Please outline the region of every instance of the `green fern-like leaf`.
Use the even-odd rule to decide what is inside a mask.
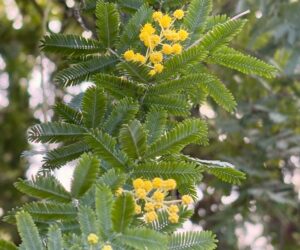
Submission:
[[[246,174],[238,170],[231,164],[227,162],[217,161],[207,160],[203,160],[190,157],[185,157],[185,158],[190,160],[195,163],[201,168],[209,173],[214,175],[218,178],[225,182],[232,183],[230,184],[240,185],[242,181],[246,179]]]
[[[103,119],[104,115],[106,111],[106,98],[104,93],[103,90],[97,87],[92,87],[88,89],[87,89],[84,95],[82,102],[82,106],[83,120],[86,127],[90,128],[94,128],[98,127],[101,123]]]
[[[150,82],[149,69],[147,66],[139,64],[135,62],[131,62],[123,61],[117,65],[118,70],[119,68],[120,73],[128,77],[128,78],[138,82],[145,83]]]
[[[202,61],[207,57],[207,53],[206,49],[204,49],[202,45],[196,45],[198,46],[193,46],[193,47],[183,51],[181,55],[175,55],[165,62],[165,66],[164,71],[156,77],[160,80],[163,79],[165,80],[168,77],[176,75],[178,75],[174,72],[180,72],[186,69],[191,65],[195,63],[198,63]]]
[[[35,142],[49,143],[53,143],[78,140],[80,139],[87,134],[84,128],[81,127],[77,125],[65,123],[61,123],[54,122],[50,123],[46,123],[33,126],[29,131],[29,133],[28,137],[30,141]]]
[[[145,124],[144,126],[146,130],[148,135],[147,139],[147,143],[150,144],[151,144],[157,140],[163,133],[165,129],[168,115],[166,111],[153,108],[152,107],[148,113],[147,112]]]
[[[114,135],[118,134],[119,130],[122,125],[127,123],[134,118],[137,113],[139,109],[139,106],[137,102],[130,98],[124,98],[114,107],[110,115],[105,122],[103,126],[105,131],[109,134]]]
[[[116,148],[116,140],[112,137],[109,135],[98,130],[96,130],[92,133],[87,136],[86,137],[86,141],[90,146],[99,158],[106,161],[116,168],[120,168],[124,169],[125,165],[126,167],[127,158],[124,153]]]
[[[114,169],[111,169],[109,170],[99,178],[98,183],[103,184],[109,187],[114,192],[125,183],[126,179],[126,175],[125,174],[117,173],[116,172]]]
[[[164,233],[172,233],[182,226],[183,223],[193,215],[193,211],[181,206],[178,215],[179,215],[179,219],[178,223],[171,223],[168,218],[169,216],[168,212],[165,210],[158,212],[158,219],[153,222],[150,225],[149,223],[149,227],[157,231]]]
[[[124,232],[125,230],[130,224],[132,220],[134,215],[134,211],[135,203],[133,198],[131,194],[123,194],[125,195],[118,196],[116,200],[113,205],[111,213],[112,215],[112,219],[113,227],[114,231],[119,232]]]
[[[136,249],[146,249],[150,250],[165,249],[167,248],[167,240],[166,236],[155,231],[150,229],[146,229],[141,228],[137,229],[128,229],[124,234],[120,236],[120,240],[125,244]]]
[[[224,46],[219,49],[215,51],[212,55],[210,59],[211,62],[225,66],[239,71],[246,74],[255,74],[267,78],[273,78],[275,73],[277,72],[276,68],[254,57],[248,55],[244,55],[244,54],[231,48]]]
[[[159,138],[155,143],[150,146],[146,154],[146,157],[153,157],[169,153],[170,154],[177,153],[181,150],[187,145],[191,143],[207,143],[207,126],[203,121],[194,119],[188,119],[178,124],[177,123],[176,127],[164,135]]]
[[[215,235],[208,231],[203,231],[199,232],[189,232],[177,233],[173,234],[170,238],[169,246],[168,250],[212,250],[217,248],[216,244],[217,240],[215,239]]]
[[[132,174],[136,177],[143,177],[149,179],[154,178],[158,176],[164,179],[168,179],[171,178],[175,179],[179,183],[193,183],[201,179],[202,175],[201,176],[201,171],[194,163],[190,163],[182,161],[165,161],[161,162],[148,162],[144,164],[141,164],[135,167]]]
[[[50,250],[63,250],[63,242],[62,235],[61,231],[57,225],[54,225],[50,226],[47,236],[47,249]]]
[[[192,44],[195,40],[199,39],[200,34],[204,31],[206,24],[208,16],[212,10],[212,1],[210,0],[193,0],[189,5],[186,16],[184,19],[184,25],[188,30],[190,33],[190,37],[188,43],[188,44]]]
[[[170,114],[178,116],[182,116],[184,117],[189,115],[190,113],[190,107],[187,102],[186,98],[183,96],[175,96],[169,95],[171,96],[163,95],[153,95],[149,94],[151,95],[147,95],[143,101],[143,103],[146,107],[151,108],[161,109],[165,110]]]
[[[82,142],[75,142],[75,143],[65,146],[59,147],[48,152],[44,158],[44,166],[47,168],[58,168],[73,160],[78,158],[79,157],[85,152],[91,151],[89,147],[86,143]]]
[[[37,198],[46,199],[55,201],[60,202],[69,202],[71,201],[71,197],[70,195],[59,182],[55,177],[51,176],[39,176],[32,180],[33,181],[27,180],[20,180],[14,184],[17,189],[22,192],[30,196]]]
[[[77,215],[77,209],[71,204],[56,203],[44,202],[32,202],[24,205],[23,208],[26,212],[30,213],[30,214],[35,221],[42,222],[50,222],[56,220],[64,220],[69,221],[74,219]]]
[[[113,96],[119,99],[127,97],[137,98],[138,94],[139,93],[144,91],[144,88],[140,85],[138,85],[138,83],[120,78],[121,77],[116,77],[111,75],[103,74],[97,74],[93,79],[96,85],[100,87],[102,87],[109,93]]]
[[[100,41],[103,43],[106,48],[112,48],[114,45],[117,39],[119,30],[119,15],[115,5],[112,3],[106,3],[103,1],[98,1],[96,6],[96,10],[95,12],[97,20],[96,24],[98,28],[98,32]]]
[[[83,124],[82,123],[82,114],[76,110],[65,104],[61,103],[57,103],[54,107],[54,110],[55,112],[63,122],[79,125]]]
[[[136,12],[125,26],[120,38],[120,43],[118,46],[121,53],[126,50],[129,46],[134,47],[137,43],[137,39],[140,31],[140,27],[150,19],[153,10],[145,5],[143,5],[143,6],[139,8],[137,12]]]
[[[97,222],[99,225],[100,235],[101,235],[103,239],[105,239],[109,238],[112,232],[112,225],[111,214],[113,202],[113,196],[110,189],[106,186],[102,185],[97,185],[96,190],[96,208]]]
[[[118,60],[117,58],[110,56],[98,56],[84,62],[78,63],[68,68],[63,70],[56,75],[56,81],[60,84],[64,85],[65,87],[79,84],[83,82],[84,81],[89,79],[91,75],[96,74],[102,72],[106,70],[117,62]]]
[[[203,36],[200,43],[205,49],[211,52],[212,52],[219,48],[220,46],[228,44],[242,29],[246,22],[245,20],[230,20],[226,22],[219,24],[213,27],[213,29]]]
[[[100,42],[91,39],[87,39],[80,36],[74,35],[50,34],[52,35],[47,36],[46,35],[42,41],[42,45],[41,46],[44,51],[62,54],[70,56],[77,55],[75,56],[81,55],[85,55],[89,54],[98,53],[102,51],[103,47]]]
[[[230,20],[230,19],[226,14],[222,14],[220,15],[216,15],[208,17],[207,21],[206,30],[208,31],[210,30],[215,26],[219,24],[224,23]]]
[[[146,133],[140,122],[138,120],[134,120],[127,125],[123,125],[122,129],[120,131],[119,139],[121,146],[123,150],[127,155],[133,159],[137,159],[142,158],[146,150],[147,145],[146,142]]]
[[[80,226],[81,231],[84,236],[85,240],[89,234],[92,233],[97,233],[99,230],[97,223],[96,215],[95,212],[89,207],[83,206],[79,208],[78,219]]]
[[[17,227],[22,240],[22,243],[25,249],[36,250],[42,250],[43,248],[42,242],[38,232],[38,230],[31,217],[27,212],[20,212],[16,214]]]
[[[78,164],[75,169],[71,185],[71,193],[73,197],[78,198],[85,194],[89,189],[95,182],[96,181],[99,170],[99,162],[97,158],[93,156],[87,154],[83,154]]]

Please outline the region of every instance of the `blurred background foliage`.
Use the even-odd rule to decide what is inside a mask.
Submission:
[[[205,118],[210,125],[210,145],[204,148],[190,147],[185,150],[188,154],[204,159],[228,161],[247,173],[247,180],[240,186],[233,187],[222,183],[210,176],[205,176],[204,181],[199,188],[199,201],[195,208],[195,214],[192,219],[194,223],[217,232],[220,243],[218,249],[295,250],[300,248],[300,210],[299,206],[300,180],[300,27],[300,2],[296,0],[214,0],[214,14],[225,13],[230,17],[249,9],[247,28],[233,44],[237,49],[244,50],[277,66],[280,70],[277,78],[268,81],[257,77],[245,76],[235,72],[215,67],[236,98],[239,107],[234,114],[225,113],[211,102],[195,108],[194,113]],[[52,118],[51,105],[58,99],[68,100],[70,96],[81,91],[72,89],[63,90],[51,81],[52,74],[64,65],[62,58],[48,58],[39,51],[39,39],[48,32],[78,33],[88,37],[93,35],[94,25],[90,16],[79,12],[82,1],[66,0],[1,0],[0,5],[0,170],[0,216],[27,199],[13,188],[13,182],[20,177],[31,177],[33,165],[40,166],[41,157],[24,159],[20,157],[23,151],[30,149],[38,151],[43,149],[32,145],[28,145],[26,138],[26,130],[32,124]],[[0,238],[10,238],[18,242],[15,227],[0,221]],[[93,0],[88,0],[87,10],[93,7]]]

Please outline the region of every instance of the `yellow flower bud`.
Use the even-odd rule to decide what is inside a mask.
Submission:
[[[164,182],[163,186],[167,191],[171,190],[174,190],[176,188],[176,184],[177,185],[175,180],[173,179],[169,179],[165,181]]]
[[[124,53],[124,57],[126,61],[130,61],[134,59],[135,55],[134,51],[132,50],[128,50]]]
[[[118,188],[115,193],[116,196],[118,196],[122,195],[123,191],[124,191],[123,188]]]
[[[153,203],[146,203],[144,209],[146,212],[154,211],[155,209],[155,207]]]
[[[156,202],[154,205],[155,209],[159,209],[163,207],[163,202]]]
[[[184,11],[180,9],[176,10],[173,14],[173,15],[175,18],[180,20],[181,19],[184,17]]]
[[[188,38],[188,34],[189,35],[187,31],[183,29],[180,29],[178,32],[179,40],[184,41]]]
[[[145,56],[144,56],[139,53],[137,53],[134,58],[134,61],[139,62],[142,64],[143,64],[147,61],[146,60]]]
[[[159,189],[157,188],[161,188],[163,184],[163,180],[160,178],[155,178],[152,180],[153,188]]]
[[[170,16],[168,15],[163,15],[163,16],[159,21],[160,26],[163,28],[169,28],[171,26],[172,20]]]
[[[144,188],[144,181],[140,178],[136,179],[133,181],[133,186],[135,189]]]
[[[145,189],[140,188],[136,190],[136,197],[140,199],[145,199],[147,194],[145,190]]]
[[[160,20],[163,16],[162,12],[158,11],[154,12],[152,15],[152,19],[153,17],[154,21],[159,22]]]
[[[164,33],[165,38],[170,41],[178,41],[179,39],[179,35],[176,31],[172,30],[166,30]]]
[[[177,213],[170,213],[168,219],[171,223],[178,223],[179,219],[179,217]]]
[[[183,204],[186,205],[188,205],[192,203],[193,201],[192,197],[188,195],[183,195],[181,199]]]
[[[154,221],[158,218],[157,213],[154,211],[152,211],[145,214],[145,221],[148,223],[150,223]]]
[[[101,250],[113,250],[113,248],[109,245],[104,245]]]
[[[136,204],[135,205],[135,212],[136,214],[140,214],[142,211],[141,206],[140,206]]]
[[[147,180],[145,181],[144,182],[144,188],[146,191],[147,192],[151,191],[153,187],[152,182],[148,180]]]
[[[162,64],[155,64],[154,67],[155,72],[157,73],[161,73],[163,71],[164,67]]]
[[[156,71],[154,70],[150,70],[149,73],[150,76],[154,76],[156,73]]]
[[[182,52],[182,46],[179,44],[177,43],[172,46],[173,52],[175,54],[181,54]]]
[[[171,45],[167,44],[164,44],[162,48],[163,53],[167,55],[169,55],[173,53],[173,49]]]
[[[160,192],[161,191],[158,191],[154,192],[154,193],[152,197],[156,202],[163,202],[165,197],[164,193]]]
[[[154,34],[155,33],[155,29],[154,28],[150,23],[146,23],[141,30],[141,33],[145,33],[143,32],[150,34]]]
[[[179,211],[179,209],[177,205],[171,205],[171,207],[170,205],[168,209],[169,213],[178,213]]]
[[[88,243],[91,245],[96,245],[98,243],[99,239],[99,238],[96,234],[92,233],[90,233],[87,238]]]
[[[155,64],[157,63],[161,63],[163,59],[163,54],[160,52],[154,52],[150,54],[150,61]]]

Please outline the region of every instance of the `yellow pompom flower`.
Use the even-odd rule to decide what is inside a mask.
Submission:
[[[145,56],[144,56],[139,53],[137,53],[134,58],[134,61],[139,62],[142,64],[143,64],[147,61],[146,60]]]
[[[146,212],[154,211],[155,209],[155,205],[153,203],[149,202],[150,203],[146,203],[144,209]]]
[[[144,183],[143,179],[139,178],[138,178],[134,180],[133,183],[133,187],[136,189],[144,188]]]
[[[192,203],[193,201],[192,197],[188,195],[183,195],[181,199],[183,204],[186,205],[188,205]]]
[[[158,218],[157,213],[154,211],[152,211],[145,214],[145,221],[149,223],[153,222],[154,221]]]
[[[162,48],[162,52],[167,55],[169,55],[173,53],[173,49],[171,45],[167,44],[163,44]]]
[[[132,50],[128,50],[124,53],[124,57],[126,61],[130,61],[134,59],[135,55],[134,51]]]
[[[177,185],[175,180],[173,179],[169,179],[165,181],[164,182],[163,187],[167,190],[174,190],[176,188],[176,184]]]
[[[171,223],[178,223],[179,219],[179,217],[177,213],[170,213],[168,219]]]
[[[187,31],[183,29],[180,29],[178,32],[179,39],[180,41],[184,41],[188,38],[188,34],[189,35]]]
[[[154,52],[150,54],[150,61],[155,64],[157,63],[161,63],[163,60],[163,54],[160,52]]]
[[[161,191],[158,191],[154,192],[154,193],[152,197],[154,201],[155,200],[157,202],[163,202],[165,197],[164,193],[160,192]]]
[[[160,26],[163,28],[165,28],[165,29],[170,27],[172,22],[172,18],[168,15],[163,15],[161,19],[159,21]]]
[[[178,213],[179,211],[179,209],[177,205],[172,205],[168,207],[168,212],[171,213]]]
[[[88,243],[91,245],[96,245],[98,243],[99,239],[99,238],[96,234],[92,233],[90,233],[87,238]]]
[[[109,245],[104,245],[101,250],[113,250],[113,248]]]
[[[147,23],[142,27],[141,32],[142,33],[154,34],[155,32],[155,28],[151,25],[153,24]]]
[[[158,11],[157,11],[153,13],[152,16],[153,20],[157,22],[159,22],[163,16],[162,12]]]
[[[139,35],[140,40],[144,42],[145,44],[145,41],[149,41],[151,34],[149,34],[146,32],[141,32]]]
[[[163,71],[164,67],[162,64],[155,64],[154,67],[154,71],[155,69],[156,73],[161,73]]]
[[[141,39],[144,43],[144,44],[146,47],[155,48],[160,42],[160,37],[157,35],[145,35],[148,36],[144,38],[146,39],[143,38],[143,40]]]
[[[136,190],[136,194],[135,192],[137,198],[141,199],[145,199],[147,194],[145,190],[145,189],[140,188]]]
[[[124,191],[123,188],[118,188],[115,193],[116,196],[118,196],[122,195],[123,191]]]
[[[181,54],[182,52],[182,46],[179,44],[177,43],[172,46],[173,52],[175,54]]]
[[[149,71],[149,74],[150,76],[154,76],[156,73],[156,71],[152,69],[152,70]]]
[[[173,14],[173,15],[175,18],[180,20],[181,19],[184,17],[184,11],[180,9],[176,10]]]
[[[141,206],[140,206],[136,204],[135,205],[135,214],[140,214],[142,211]]]
[[[157,188],[161,188],[163,185],[163,180],[160,178],[155,178],[152,180],[153,188],[159,189]]]
[[[152,182],[148,180],[147,180],[145,181],[144,182],[144,188],[146,191],[147,192],[151,191],[153,187]]]
[[[172,30],[166,30],[164,33],[165,38],[170,41],[178,41],[179,39],[179,35],[176,31]]]

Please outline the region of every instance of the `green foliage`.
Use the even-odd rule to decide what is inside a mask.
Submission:
[[[171,240],[169,245],[169,249],[172,250],[180,249],[199,250],[208,250],[215,249],[216,247],[216,243],[215,236],[210,232],[205,231],[201,232],[192,232],[176,233],[171,236]]]
[[[18,248],[12,243],[7,241],[1,240],[0,241],[0,250],[17,250]]]
[[[106,48],[112,48],[117,40],[119,28],[119,15],[117,10],[114,4],[110,3],[106,3],[100,0],[97,4],[95,12],[97,18],[97,22],[96,22],[98,30],[99,38],[100,40]]]
[[[24,246],[25,249],[40,250],[43,248],[41,239],[39,235],[38,230],[29,214],[26,212],[19,212],[16,216],[18,230],[22,239]]]
[[[83,154],[78,164],[75,169],[73,176],[71,187],[71,193],[73,197],[78,198],[82,196],[95,182],[96,181],[99,170],[99,165],[100,165],[98,160],[96,157],[85,154]]]
[[[95,14],[98,40],[85,39],[78,36],[51,35],[44,38],[42,45],[45,51],[72,56],[72,65],[57,74],[56,79],[61,85],[68,86],[79,84],[90,79],[94,85],[76,97],[68,104],[57,104],[54,110],[61,121],[39,124],[29,130],[29,138],[32,142],[53,143],[60,143],[56,148],[47,152],[44,159],[47,174],[30,181],[20,181],[15,185],[20,191],[45,200],[28,203],[17,210],[16,220],[23,242],[20,249],[42,249],[40,237],[34,222],[38,227],[48,249],[91,249],[91,244],[96,249],[101,249],[105,245],[110,245],[115,249],[216,249],[215,236],[210,232],[195,232],[173,233],[192,215],[183,201],[173,222],[171,215],[165,208],[157,211],[157,219],[147,221],[147,214],[138,217],[137,204],[144,208],[150,198],[139,199],[137,192],[146,190],[133,186],[133,178],[153,179],[159,177],[172,183],[175,179],[179,196],[190,195],[195,201],[197,197],[196,187],[202,177],[202,172],[207,172],[214,175],[226,183],[239,184],[245,179],[244,173],[220,162],[200,160],[186,156],[181,151],[191,144],[207,145],[208,139],[208,126],[202,119],[190,117],[191,110],[209,95],[224,109],[231,112],[236,108],[236,103],[231,93],[212,71],[208,64],[214,63],[246,73],[269,77],[275,72],[274,68],[263,62],[229,48],[229,42],[242,30],[245,20],[229,20],[222,15],[214,19],[209,15],[213,7],[210,0],[193,0],[187,8],[184,25],[190,33],[181,53],[164,57],[164,68],[162,72],[153,76],[149,75],[149,66],[136,62],[124,60],[124,52],[128,49],[148,54],[139,39],[140,28],[148,22],[153,11],[152,5],[158,7],[154,2],[136,1],[87,1],[87,9],[95,9]],[[60,167],[80,157],[74,171],[70,191],[66,191],[54,177],[49,169]],[[180,204],[177,193],[164,191],[166,195],[166,204]],[[162,7],[173,11],[171,6],[181,6],[182,1],[174,1],[169,4],[163,2]],[[95,233],[93,240],[88,238]],[[166,189],[164,181],[162,189]],[[29,225],[26,231],[25,223]]]

